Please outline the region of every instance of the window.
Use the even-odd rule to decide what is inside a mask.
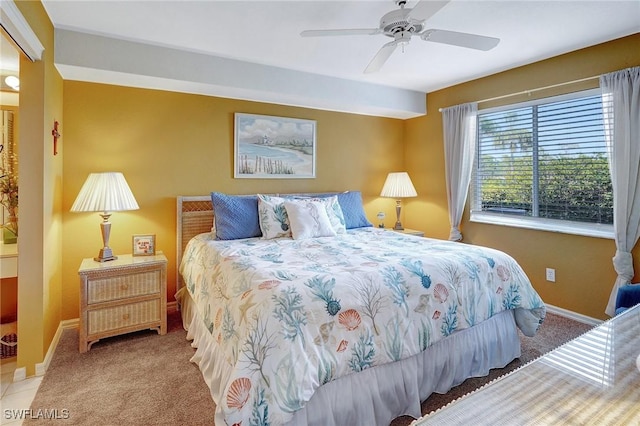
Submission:
[[[606,237],[613,236],[613,194],[605,143],[600,90],[596,89],[577,93],[520,104],[480,111],[478,115],[478,141],[471,195],[471,220],[477,221]]]

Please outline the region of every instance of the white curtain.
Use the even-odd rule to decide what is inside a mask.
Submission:
[[[476,128],[477,108],[477,103],[469,103],[442,109],[445,155],[445,164],[446,184],[450,222],[451,226],[449,241],[461,241],[463,237],[460,231],[460,225],[467,196],[473,166],[477,136]]]
[[[613,258],[614,269],[618,275],[612,290],[605,312],[610,316],[615,315],[615,303],[619,287],[629,283],[634,276],[633,259],[631,251],[640,237],[640,67],[634,67],[600,76],[600,84],[602,92],[605,135],[608,151],[613,190],[614,208],[614,225],[616,252]]]

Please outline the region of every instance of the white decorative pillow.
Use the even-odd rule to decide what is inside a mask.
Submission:
[[[336,234],[341,234],[346,232],[346,224],[342,209],[337,195],[327,196],[323,195],[319,196],[300,196],[296,195],[286,199],[301,200],[319,202],[325,205],[327,215]]]
[[[338,199],[336,195],[329,197],[317,198],[313,198],[313,200],[318,200],[325,205],[327,215],[332,226],[336,234],[341,234],[346,232],[345,219],[340,205]]]
[[[305,239],[317,237],[322,237],[335,236],[336,234],[328,217],[325,203],[318,200],[285,200],[284,204],[289,220],[291,228],[291,232],[294,239]]]
[[[289,219],[284,204],[285,198],[258,194],[258,211],[259,225],[262,232],[262,239],[269,239],[289,237],[292,236],[289,223]]]

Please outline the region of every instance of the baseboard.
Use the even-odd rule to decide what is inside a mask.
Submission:
[[[551,313],[565,317],[579,322],[594,326],[600,325],[603,321],[599,319],[594,318],[584,315],[562,308],[547,304],[546,305],[547,311]]]
[[[43,376],[48,368],[51,362],[52,358],[59,343],[62,333],[66,329],[74,329],[78,328],[79,324],[79,319],[74,319],[61,321],[58,327],[54,336],[44,359],[42,363],[37,363],[35,366],[35,376]]]
[[[178,310],[178,305],[177,301],[172,301],[174,302],[168,302],[167,305],[167,314],[172,314],[177,312]]]
[[[79,328],[79,318],[78,318],[73,319],[60,321],[59,329],[62,328],[62,330],[72,329],[76,329]]]
[[[21,381],[26,379],[26,367],[18,367],[20,368],[16,368],[14,372],[13,382],[16,382]]]
[[[55,334],[50,345],[43,361],[43,362],[35,364],[35,376],[44,376],[51,362],[54,353],[60,340],[62,333],[65,329],[71,329],[78,328],[79,323],[79,319],[73,319],[71,320],[65,320],[60,322]],[[26,379],[26,367],[19,367],[14,372],[13,382],[21,381]]]

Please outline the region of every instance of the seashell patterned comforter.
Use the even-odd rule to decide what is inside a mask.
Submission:
[[[333,237],[302,240],[284,239],[265,240],[258,238],[218,242],[213,234],[202,234],[191,240],[185,251],[180,271],[200,315],[217,344],[214,350],[217,363],[224,363],[223,374],[211,390],[220,417],[228,424],[275,425],[287,423],[294,412],[303,407],[318,387],[336,378],[412,356],[456,331],[470,327],[505,309],[515,309],[518,326],[528,335],[534,335],[545,314],[544,304],[520,266],[506,253],[483,247],[418,237],[372,228],[361,228]]]

